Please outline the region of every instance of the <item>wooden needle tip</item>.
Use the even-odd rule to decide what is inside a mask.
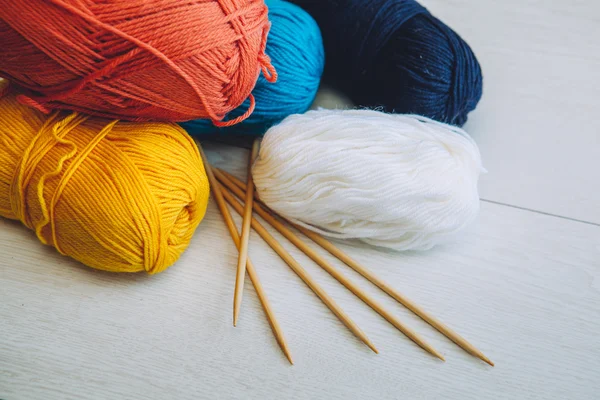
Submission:
[[[441,360],[445,362],[446,361],[444,357],[438,352],[436,350],[432,350],[432,354]]]
[[[365,342],[370,349],[377,354],[379,354],[379,352],[378,350],[372,342],[368,341]]]
[[[495,365],[491,360],[486,357],[487,356],[482,355],[480,358],[485,362],[491,366],[494,367]]]
[[[287,345],[283,339],[284,338],[278,338],[279,345],[285,356],[291,365],[294,365],[293,359],[292,358],[291,353]]]
[[[233,318],[233,326],[235,327],[237,326],[238,318],[238,313],[234,311]]]

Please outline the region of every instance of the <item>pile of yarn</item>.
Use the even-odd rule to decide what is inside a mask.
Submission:
[[[291,116],[266,132],[259,158],[253,168],[255,182],[262,201],[281,215],[301,225],[330,237],[358,239],[374,245],[399,250],[423,250],[453,238],[474,220],[479,211],[478,178],[483,169],[477,145],[465,132],[453,125],[462,126],[482,96],[482,78],[480,66],[472,50],[458,35],[414,0],[292,0],[311,14],[318,23],[323,36],[326,56],[325,81],[360,106],[373,107],[402,115],[363,110],[346,112],[321,110]],[[228,130],[243,133],[260,131],[245,122]],[[259,85],[256,89],[270,94],[276,86]],[[286,64],[277,65],[280,76],[286,74]],[[277,28],[277,20],[273,20],[273,33]]]
[[[11,81],[11,93],[0,93],[0,215],[23,221],[43,242],[92,267],[106,270],[160,272],[173,263],[187,246],[206,209],[209,187],[195,142],[174,122],[180,122],[192,135],[266,135],[252,172],[261,200],[283,216],[310,229],[338,238],[351,238],[397,250],[426,249],[453,236],[475,218],[478,208],[477,181],[482,168],[477,146],[461,128],[482,95],[482,75],[476,57],[461,37],[414,0],[209,0],[191,3],[174,0],[135,0],[124,2],[65,0],[0,0],[0,76]],[[359,105],[398,114],[369,110],[308,110],[314,100],[324,72],[324,81]]]
[[[54,246],[58,251],[94,268],[119,272],[160,272],[175,262],[188,245],[195,230],[205,214],[209,193],[208,182],[195,142],[174,123],[129,123],[92,118],[78,113],[66,114],[56,112],[49,116],[18,103],[14,94],[5,94],[0,100],[0,216],[19,220],[35,232],[42,243]]]
[[[271,128],[264,137],[258,158],[252,169],[255,186],[261,200],[276,212],[298,224],[327,236],[345,239],[358,239],[373,245],[399,250],[425,250],[455,237],[457,233],[474,220],[479,210],[479,200],[477,184],[482,168],[479,151],[475,143],[462,129],[419,116],[388,114],[371,110],[326,110],[322,109],[288,117],[281,123]]]
[[[264,52],[269,25],[266,6],[262,0],[244,0],[185,2],[174,0],[135,0],[123,2],[60,0],[0,1],[0,75],[28,91],[20,100],[41,110],[56,109],[74,110],[105,117],[139,121],[144,120],[183,121],[198,118],[208,118],[217,123],[249,97],[261,69],[269,81],[275,79],[275,72]],[[229,123],[240,122],[246,115]]]
[[[273,59],[273,65],[278,72],[277,84],[271,84],[264,76],[260,76],[252,93],[256,100],[256,106],[252,115],[242,123],[228,128],[219,128],[207,120],[196,120],[181,124],[190,134],[200,137],[208,135],[234,133],[255,136],[264,134],[268,128],[284,119],[287,115],[302,113],[309,109],[316,95],[324,66],[324,50],[319,27],[310,15],[297,6],[282,0],[265,0],[269,10],[269,19],[272,24],[267,43],[266,53]],[[242,107],[231,113],[232,118],[240,115],[250,106],[247,100]]]

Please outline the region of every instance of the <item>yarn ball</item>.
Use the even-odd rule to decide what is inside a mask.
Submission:
[[[302,113],[309,109],[317,93],[324,66],[324,50],[320,30],[311,16],[299,7],[288,2],[279,0],[265,0],[269,10],[269,18],[272,24],[267,43],[266,51],[273,59],[273,65],[279,74],[277,84],[271,84],[261,75],[252,93],[256,100],[256,106],[253,114],[243,122],[233,127],[219,129],[208,120],[196,120],[181,124],[191,135],[222,134],[232,133],[257,136],[264,134],[268,128],[291,114]],[[249,107],[249,100],[231,115],[238,116]]]
[[[264,52],[269,26],[266,6],[262,0],[207,0],[203,1],[149,0],[112,1],[98,0],[20,0],[3,6],[0,16],[0,74],[28,92],[18,100],[46,112],[51,109],[68,109],[105,117],[139,121],[155,120],[184,121],[199,118],[210,118],[217,124],[230,112],[247,99],[256,82],[260,69],[271,80],[276,79],[275,72]],[[229,121],[234,124],[244,118]]]
[[[15,94],[6,94],[0,100],[0,216],[20,221],[35,232],[41,242],[55,247],[58,251],[94,268],[118,272],[145,271],[152,274],[162,271],[175,262],[188,245],[195,230],[205,214],[209,193],[209,185],[197,147],[191,138],[176,124],[162,123],[128,123],[89,117],[78,113],[66,114],[55,111],[50,117],[17,102]]]
[[[451,238],[474,220],[479,211],[478,180],[482,167],[479,150],[474,141],[460,128],[435,121],[421,116],[389,114],[371,110],[328,110],[322,109],[288,117],[266,133],[252,171],[258,195],[265,204],[282,216],[309,229],[334,238],[359,239],[370,244],[397,250],[425,250]]]
[[[459,35],[414,0],[292,0],[310,13],[317,21],[322,31],[327,59],[325,75],[327,82],[349,96],[358,106],[379,107],[388,112],[418,114],[443,122],[461,126],[466,122],[468,113],[475,108],[482,95],[482,74],[480,66],[471,48]]]

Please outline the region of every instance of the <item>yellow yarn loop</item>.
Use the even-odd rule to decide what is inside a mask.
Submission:
[[[176,261],[188,245],[195,230],[205,214],[209,195],[209,185],[197,147],[191,138],[174,123],[134,123],[105,120],[77,114],[54,113],[49,117],[18,103],[14,94],[0,96],[0,216],[19,220],[35,232],[42,243],[54,246],[58,251],[94,268],[117,272],[146,271],[151,274],[161,272]]]

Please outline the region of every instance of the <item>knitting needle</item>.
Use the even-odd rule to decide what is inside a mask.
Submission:
[[[366,268],[354,260],[333,244],[317,233],[300,226],[287,221],[289,223],[309,238],[360,274],[378,287],[387,294],[406,307],[411,311],[451,340],[468,353],[482,360],[492,366],[495,364],[479,350],[465,339],[442,322],[424,310],[419,306],[383,281]],[[224,175],[228,178],[242,190],[246,188],[242,181],[225,171],[219,170],[218,172]]]
[[[291,364],[293,365],[291,354],[281,328],[275,316],[265,292],[260,281],[257,273],[248,257],[246,268],[251,281],[257,293],[260,302],[267,316],[268,321],[272,329],[278,343],[284,354]],[[204,163],[206,172],[215,198],[230,234],[236,246],[239,250],[241,243],[240,237],[232,217],[223,198],[219,185],[200,145],[198,145],[199,150]]]
[[[451,340],[468,353],[482,360],[493,367],[494,363],[479,350],[465,339],[435,317],[428,313],[415,303],[384,282],[370,271],[351,258],[330,242],[318,234],[298,225],[292,224],[297,229],[316,243],[353,269],[411,311]]]
[[[246,270],[246,263],[248,256],[248,248],[252,213],[254,196],[254,186],[252,180],[251,168],[258,152],[259,145],[259,141],[257,138],[253,144],[248,163],[247,184],[247,189],[245,199],[245,205],[243,217],[241,236],[241,243],[239,251],[235,287],[234,294],[233,325],[236,327],[242,300],[244,281]]]
[[[324,259],[283,224],[276,219],[259,205],[255,203],[255,210],[260,216],[304,253],[336,279],[390,323],[418,345],[428,352],[444,361],[444,357],[438,352],[413,330],[405,325],[396,317],[354,283],[345,276],[336,268]],[[239,197],[244,195],[243,191],[218,171],[215,171],[215,175],[220,182]]]
[[[376,353],[379,353],[374,345],[368,338],[364,332],[357,326],[343,310],[321,287],[304,269],[262,225],[258,220],[252,217],[252,227],[263,239],[293,270],[348,328],[353,333],[361,340],[372,350]],[[243,215],[243,209],[241,205],[231,193],[223,187],[221,187],[223,196],[226,200],[238,214]]]

